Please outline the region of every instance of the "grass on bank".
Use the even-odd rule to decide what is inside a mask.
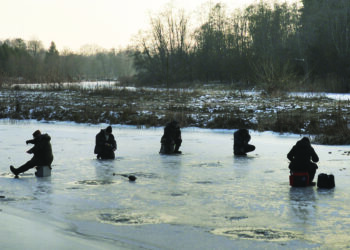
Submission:
[[[81,123],[99,123],[124,124],[142,126],[164,126],[168,121],[175,119],[179,121],[182,127],[193,126],[207,128],[214,128],[235,129],[243,127],[260,131],[273,131],[283,133],[288,132],[307,135],[315,135],[315,142],[322,144],[350,144],[350,132],[348,126],[350,107],[348,101],[336,101],[322,97],[305,98],[299,97],[289,97],[284,93],[274,96],[263,94],[254,96],[246,95],[242,90],[220,90],[216,88],[188,89],[139,88],[115,87],[100,87],[92,89],[70,86],[66,88],[53,86],[42,88],[25,88],[19,87],[1,90],[0,103],[0,118],[69,121]]]

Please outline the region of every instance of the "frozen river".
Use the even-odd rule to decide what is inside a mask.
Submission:
[[[320,158],[318,173],[334,173],[337,188],[330,190],[321,190],[316,187],[290,188],[288,178],[288,162],[286,155],[300,137],[296,135],[280,135],[268,132],[262,133],[252,132],[252,142],[257,148],[247,157],[234,157],[232,153],[232,130],[182,129],[183,144],[181,148],[183,154],[175,156],[158,155],[163,128],[138,129],[133,127],[112,126],[118,144],[117,159],[113,161],[97,161],[93,152],[95,136],[104,125],[80,125],[65,123],[10,122],[2,120],[0,127],[1,168],[0,191],[0,216],[8,215],[8,230],[1,225],[1,245],[31,249],[36,248],[40,237],[51,237],[54,246],[68,249],[73,246],[58,240],[57,233],[72,240],[76,238],[91,249],[108,248],[112,246],[117,249],[174,249],[311,248],[350,248],[350,197],[349,170],[350,157],[346,152],[350,150],[349,146],[313,146]],[[17,180],[9,173],[9,165],[19,166],[32,157],[24,152],[30,148],[25,142],[37,128],[51,136],[54,155],[52,176],[47,178],[36,178],[32,169]],[[30,222],[22,222],[30,235],[31,226],[37,238],[8,237],[12,232],[21,231],[19,218]],[[136,183],[116,174],[131,174],[137,177]]]

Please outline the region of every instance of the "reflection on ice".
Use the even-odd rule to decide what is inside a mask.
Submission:
[[[0,124],[1,137],[0,142],[4,157],[1,157],[0,190],[2,210],[14,208],[31,212],[65,224],[76,231],[100,240],[107,239],[124,243],[131,248],[158,248],[170,247],[162,239],[166,238],[173,248],[190,248],[191,245],[181,245],[177,239],[181,238],[188,242],[196,241],[202,248],[231,248],[233,241],[238,248],[280,247],[299,248],[315,247],[336,248],[349,247],[346,237],[350,232],[350,188],[348,184],[350,155],[343,153],[349,151],[348,147],[313,145],[320,158],[318,173],[334,173],[337,188],[330,190],[323,190],[316,187],[290,188],[288,179],[289,173],[286,155],[300,137],[295,135],[279,135],[271,133],[251,133],[256,150],[246,157],[232,156],[232,131],[218,130],[182,129],[182,155],[159,155],[160,138],[162,134],[162,128],[139,129],[117,125],[113,129],[118,145],[115,161],[98,161],[93,154],[94,139],[100,125],[46,124],[33,122],[27,123]],[[9,164],[17,165],[27,160],[25,140],[30,133],[38,128],[51,135],[55,159],[53,163],[52,177],[36,178],[32,169],[18,179],[13,179],[9,172]],[[126,176],[137,176],[136,182],[130,182]],[[153,242],[160,242],[156,247]]]
[[[290,188],[289,194],[291,210],[291,218],[295,220],[295,222],[303,224],[310,224],[310,222],[315,220],[316,211],[315,211],[317,208],[315,203],[317,202],[313,187],[307,187],[305,188]]]

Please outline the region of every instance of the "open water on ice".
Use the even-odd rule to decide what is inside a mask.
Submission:
[[[9,122],[3,120],[0,124],[0,145],[1,151],[0,164],[0,208],[3,213],[12,209],[28,213],[45,221],[61,223],[69,234],[102,242],[112,242],[116,248],[177,249],[308,248],[341,248],[350,247],[350,199],[349,168],[350,158],[348,154],[349,146],[313,146],[320,157],[318,173],[331,173],[335,174],[336,188],[329,190],[321,190],[316,187],[290,188],[288,178],[288,162],[286,155],[298,139],[298,135],[281,135],[267,132],[263,133],[251,132],[252,142],[257,149],[246,157],[234,157],[232,153],[232,130],[207,130],[190,128],[182,129],[183,144],[181,148],[183,154],[174,156],[159,155],[160,141],[163,132],[163,128],[138,129],[134,127],[114,126],[113,130],[118,146],[115,161],[97,161],[93,153],[95,136],[104,125],[80,125],[65,123]],[[32,157],[24,152],[30,148],[25,142],[37,128],[52,137],[54,157],[52,177],[36,178],[32,169],[16,180],[9,172],[9,165],[19,166]],[[118,174],[135,175],[138,179],[134,183]]]

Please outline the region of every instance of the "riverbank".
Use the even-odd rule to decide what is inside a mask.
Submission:
[[[287,132],[299,134],[316,135],[315,142],[323,144],[350,144],[350,132],[348,128],[348,122],[350,118],[350,103],[348,99],[338,97],[330,98],[323,94],[315,95],[289,94],[285,93],[275,96],[270,96],[262,92],[257,92],[225,89],[221,90],[212,86],[192,89],[171,89],[149,88],[121,87],[113,84],[97,85],[93,87],[45,85],[20,85],[4,88],[0,92],[0,118],[19,119],[33,119],[41,121],[70,121],[93,124],[104,123],[143,126],[164,126],[168,121],[175,119],[179,121],[182,127],[237,129],[243,127],[259,131],[271,131],[283,133]]]

